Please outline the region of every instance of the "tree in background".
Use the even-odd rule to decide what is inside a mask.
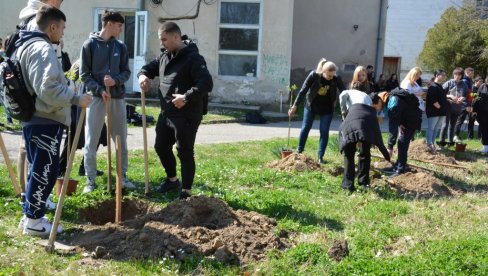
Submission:
[[[479,12],[472,6],[467,6],[460,8],[456,8],[452,7],[446,10],[441,17],[440,21],[436,24],[428,31],[426,40],[422,51],[419,56],[419,60],[425,69],[433,71],[440,68],[450,72],[457,66],[465,67],[472,67],[481,74],[486,75],[488,67],[488,20],[480,18]]]

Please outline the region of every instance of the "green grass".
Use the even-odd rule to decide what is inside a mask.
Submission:
[[[453,174],[448,185],[462,184],[480,188],[482,192],[468,193],[459,197],[417,200],[403,198],[388,190],[385,183],[380,183],[371,192],[349,195],[340,189],[341,177],[334,177],[322,172],[288,173],[267,168],[264,164],[276,158],[272,150],[286,143],[286,139],[226,144],[198,145],[195,150],[197,165],[194,194],[212,195],[221,198],[234,208],[255,211],[274,218],[278,221],[277,231],[282,229],[290,231],[295,246],[283,252],[275,251],[269,252],[267,261],[240,267],[222,265],[211,260],[197,258],[180,263],[169,260],[135,260],[122,262],[102,260],[100,266],[80,264],[81,254],[68,255],[48,254],[40,247],[34,244],[35,238],[22,236],[16,228],[21,212],[13,193],[5,166],[0,169],[0,216],[0,274],[10,275],[23,272],[29,275],[64,274],[72,275],[85,274],[138,275],[181,274],[233,275],[247,272],[258,275],[327,275],[364,274],[439,275],[451,274],[462,275],[488,275],[488,204],[486,190],[486,164],[482,156],[469,152],[480,160],[469,167],[484,167],[466,178],[466,173]],[[105,177],[97,179],[99,187],[92,195],[77,194],[67,199],[63,215],[63,225],[69,233],[78,220],[78,208],[95,205],[99,201],[113,196],[104,190]],[[130,156],[129,178],[137,183],[139,189],[124,196],[142,197],[144,175],[142,151],[131,151]],[[334,239],[347,239],[350,253],[343,261],[337,262],[328,257],[327,253]],[[155,189],[164,178],[164,172],[155,153],[150,150],[150,176],[151,188]],[[336,144],[327,149],[325,159],[332,165],[342,165],[342,158],[338,152]],[[166,196],[158,195],[150,200],[157,204],[166,205],[174,199],[174,194]],[[306,153],[315,157],[318,143],[317,137],[308,140]],[[477,149],[480,142],[470,141],[467,149]],[[103,170],[107,166],[101,157],[98,162]],[[401,243],[407,237],[411,243]],[[298,142],[293,138],[292,146]],[[73,178],[80,178],[73,172]]]

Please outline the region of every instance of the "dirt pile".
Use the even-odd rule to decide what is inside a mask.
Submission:
[[[443,183],[443,181],[435,177],[423,172],[412,173],[411,171],[406,173],[398,176],[388,180],[388,182],[399,194],[404,195],[408,197],[415,198],[424,198],[441,197],[452,196],[454,193],[454,191]]]
[[[282,159],[268,163],[267,166],[270,168],[274,168],[283,171],[293,172],[296,171],[300,172],[307,171],[314,171],[321,170],[321,166],[317,162],[317,160],[315,160],[311,157],[304,154],[298,153],[292,153],[292,154]]]
[[[164,257],[183,260],[190,256],[201,255],[213,258],[224,263],[234,263],[241,264],[264,259],[267,251],[271,249],[284,249],[289,246],[287,239],[279,237],[275,233],[276,221],[255,212],[249,212],[240,210],[234,211],[224,202],[215,198],[199,196],[184,200],[173,202],[164,209],[125,221],[120,225],[109,223],[102,226],[85,225],[82,233],[77,233],[70,243],[91,252],[95,258],[109,258],[118,260],[138,258],[160,259]],[[97,212],[104,212],[102,208]]]
[[[330,249],[329,248],[328,254],[330,258],[335,260],[336,261],[341,261],[349,254],[349,250],[347,241],[345,240],[338,240],[334,239],[333,244]]]
[[[408,154],[408,159],[414,159],[426,161],[431,161],[440,163],[453,164],[457,164],[456,158],[447,155],[439,151],[433,153],[427,146],[427,145],[423,139],[418,139],[411,142],[409,147]]]

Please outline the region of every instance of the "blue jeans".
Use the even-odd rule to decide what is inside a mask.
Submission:
[[[320,136],[318,152],[318,158],[323,158],[328,142],[329,134],[329,130],[333,116],[333,113],[326,114],[320,115],[320,127],[319,125]],[[297,151],[301,153],[304,149],[310,130],[312,127],[314,118],[317,114],[311,110],[306,107],[305,106],[303,120],[300,134],[299,139],[298,147]]]
[[[45,203],[55,184],[59,169],[59,152],[64,126],[60,124],[58,125],[28,125],[23,127],[23,135],[25,143],[26,153],[30,166],[27,181],[25,200],[23,207],[23,211],[28,218],[38,219],[43,217],[45,213]]]
[[[444,123],[446,117],[444,116],[434,116],[436,117],[431,117],[427,118],[427,122],[428,126],[426,133],[426,136],[427,144],[430,145],[434,144],[435,137],[437,132]]]

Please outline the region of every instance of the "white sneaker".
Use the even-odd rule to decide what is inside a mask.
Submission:
[[[131,190],[136,188],[136,186],[130,181],[128,179],[125,175],[122,179],[122,187],[124,188],[131,189]]]
[[[454,136],[453,140],[455,143],[459,143],[463,141],[457,136]]]
[[[48,217],[41,217],[43,218],[35,219],[25,218],[24,223],[23,235],[44,236],[49,235],[51,231],[52,227],[52,225],[47,218]],[[57,232],[61,233],[63,230],[61,225],[58,225]]]
[[[23,215],[19,222],[18,227],[18,229],[23,230],[25,226],[26,220],[27,222],[27,217],[24,215]],[[57,230],[58,233],[62,233],[63,229],[61,225],[59,223]],[[47,220],[49,219],[45,216],[44,215],[43,219]]]
[[[479,151],[483,154],[487,154],[488,152],[488,145],[483,145],[483,148]]]
[[[96,187],[95,183],[95,179],[93,178],[87,178],[83,192],[84,193],[90,193],[94,191]]]
[[[46,202],[46,209],[49,210],[55,210],[57,205],[55,204],[57,203],[52,202],[51,197],[52,199],[52,195],[50,194],[47,199]]]

